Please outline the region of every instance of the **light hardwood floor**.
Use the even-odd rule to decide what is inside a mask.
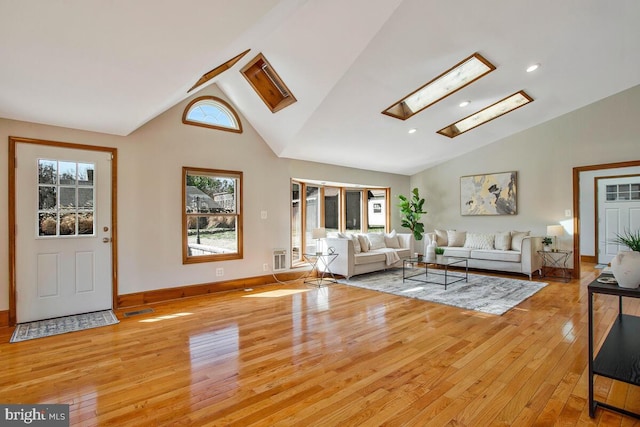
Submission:
[[[568,283],[554,282],[501,317],[339,285],[319,288],[298,283],[269,285],[248,292],[236,291],[152,305],[154,313],[126,318],[120,310],[118,325],[9,345],[12,328],[0,328],[0,403],[70,403],[71,425],[202,426],[206,425],[307,426],[490,426],[495,425],[640,426],[634,419],[599,408],[594,419],[589,418],[587,404],[587,285],[598,272],[590,265],[583,265],[582,279]],[[596,396],[640,412],[640,389],[601,378],[596,383]],[[603,336],[616,314],[616,298],[600,295],[595,301],[598,338]],[[639,300],[629,300],[624,311],[640,315]]]

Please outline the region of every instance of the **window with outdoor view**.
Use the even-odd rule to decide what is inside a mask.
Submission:
[[[183,167],[183,263],[192,263],[235,259],[239,259],[243,257],[242,234],[242,172]]]
[[[306,182],[302,180],[292,180],[291,191],[291,260],[294,265],[298,262],[302,262],[304,253],[311,253],[316,251],[317,239],[313,238],[313,231],[317,228],[323,228],[329,236],[338,233],[352,234],[372,232],[387,232],[389,217],[389,188],[345,187],[327,183]]]
[[[221,99],[213,96],[203,96],[192,100],[187,106],[184,111],[182,120],[184,124],[192,125],[233,132],[242,133],[242,126],[239,117],[233,108],[228,103]]]

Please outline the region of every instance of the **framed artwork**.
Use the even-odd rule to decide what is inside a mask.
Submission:
[[[488,215],[514,215],[517,213],[516,184],[517,173],[513,171],[511,172],[506,172],[466,176],[460,177],[461,215],[481,216]]]

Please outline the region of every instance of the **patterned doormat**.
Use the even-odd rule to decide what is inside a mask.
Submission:
[[[443,304],[490,314],[501,315],[544,288],[548,283],[526,280],[522,280],[493,276],[487,276],[469,273],[467,282],[462,281],[448,285],[446,291],[443,285],[431,283],[422,283],[414,281],[403,281],[402,269],[392,269],[382,272],[372,273],[355,276],[348,280],[340,278],[339,283],[362,288]],[[432,277],[430,274],[429,280],[437,281],[441,276]],[[457,271],[454,274],[465,274]]]
[[[12,343],[61,334],[120,323],[112,310],[106,310],[94,312],[74,315],[18,324],[17,324],[10,342]]]

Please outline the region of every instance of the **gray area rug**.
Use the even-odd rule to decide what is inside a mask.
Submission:
[[[505,313],[546,286],[548,284],[540,282],[474,274],[469,273],[468,282],[459,282],[447,285],[447,290],[440,284],[423,283],[408,280],[403,283],[402,274],[402,269],[393,269],[382,272],[372,273],[354,276],[350,279],[340,279],[339,283],[362,288],[443,304],[490,314],[501,315]],[[441,277],[429,275],[428,280],[438,281]],[[465,274],[456,270],[454,274]]]
[[[44,337],[61,334],[115,324],[119,322],[112,310],[101,311],[43,320],[18,324],[15,329],[10,342],[12,343]]]

